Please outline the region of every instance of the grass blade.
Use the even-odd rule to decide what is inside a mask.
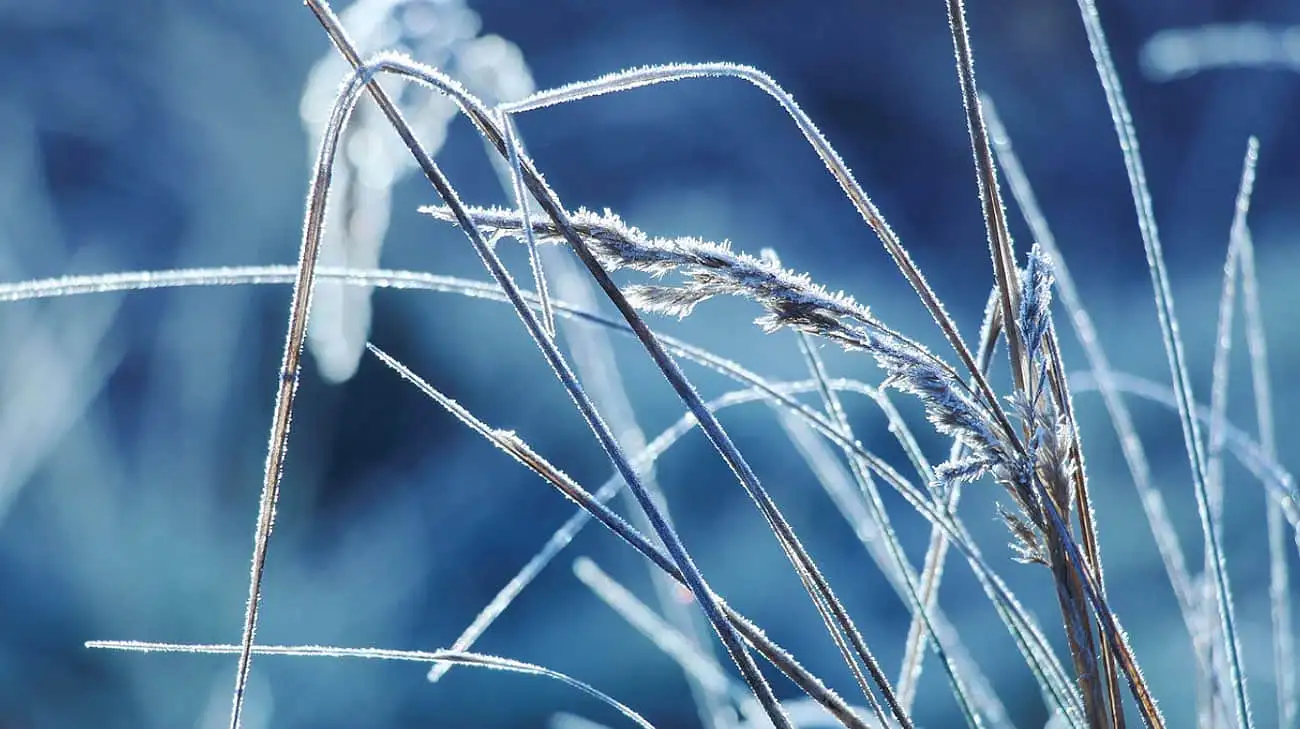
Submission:
[[[1269,499],[1266,504],[1270,576],[1270,603],[1274,634],[1274,664],[1277,687],[1279,727],[1289,729],[1297,724],[1297,682],[1295,660],[1295,637],[1293,633],[1290,582],[1285,552],[1285,529],[1281,504]],[[1240,239],[1240,259],[1246,330],[1258,431],[1262,454],[1267,461],[1277,462],[1276,438],[1272,406],[1272,389],[1267,363],[1267,348],[1260,309],[1258,280],[1255,267],[1254,248],[1249,229],[1244,227]]]
[[[253,648],[255,654],[308,657],[349,658],[421,662],[445,662],[550,678],[570,686],[596,699],[618,711],[643,729],[655,729],[652,725],[635,711],[588,684],[557,671],[539,665],[501,657],[475,653],[452,651],[422,651],[306,645],[285,646],[273,645],[260,645]],[[242,653],[243,647],[239,645],[213,644],[157,643],[134,641],[87,641],[86,648],[150,653],[161,652],[207,654],[221,654]]]

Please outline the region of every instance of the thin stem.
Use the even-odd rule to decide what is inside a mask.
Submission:
[[[247,602],[242,630],[229,725],[231,729],[239,729],[259,613],[262,585],[288,443],[294,401],[299,381],[302,352],[305,339],[326,208],[326,202],[337,142],[355,106],[338,104],[332,109],[317,159],[309,192],[296,278],[294,285],[272,419],[255,531]]]
[[[529,261],[536,289],[541,305],[541,319],[544,331],[554,340],[556,334],[555,317],[551,304],[550,297],[536,242],[530,222],[530,205],[524,188],[523,177],[520,161],[520,150],[514,123],[512,118],[507,112],[500,112],[500,124],[504,134],[504,141],[507,147],[513,195],[522,220]]]

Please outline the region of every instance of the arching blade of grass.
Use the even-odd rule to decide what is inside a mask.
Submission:
[[[337,140],[354,106],[336,104],[331,112],[311,180],[294,284],[272,418],[255,532],[248,593],[230,715],[230,729],[239,729],[245,691],[251,666],[252,651],[259,615],[262,584],[287,449],[293,407],[297,389],[312,294],[315,283],[314,273],[319,255],[329,186]]]
[[[449,662],[464,665],[549,678],[570,686],[598,700],[614,709],[643,729],[654,729],[653,725],[632,709],[588,684],[557,671],[538,665],[517,660],[476,653],[455,651],[419,651],[372,648],[355,648],[309,645],[284,646],[276,645],[257,645],[252,648],[255,654],[305,657],[356,658],[427,663]],[[136,641],[87,641],[86,648],[152,653],[239,654],[243,649],[242,645],[214,644],[156,643]]]

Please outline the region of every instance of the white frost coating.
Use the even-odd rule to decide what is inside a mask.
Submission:
[[[461,0],[359,0],[341,14],[362,52],[388,50],[403,53],[423,63],[446,70],[489,103],[519,99],[535,89],[519,48],[496,35],[479,36],[480,20]],[[333,176],[319,262],[321,266],[377,268],[391,213],[391,190],[417,168],[405,147],[375,105],[362,102],[353,114]],[[369,336],[371,320],[371,289],[322,280],[316,286],[306,344],[326,381],[345,382],[355,373]],[[385,79],[384,85],[430,153],[438,153],[457,108],[445,96],[422,90],[399,78]],[[320,143],[341,81],[351,78],[352,68],[332,48],[311,70],[299,106],[313,158]]]

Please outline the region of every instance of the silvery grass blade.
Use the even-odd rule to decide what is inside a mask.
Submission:
[[[1143,44],[1140,53],[1141,68],[1148,79],[1155,81],[1174,81],[1209,71],[1224,69],[1285,70],[1300,73],[1300,58],[1294,51],[1294,39],[1297,34],[1297,26],[1271,26],[1255,23],[1211,24],[1198,27],[1165,29],[1156,33]]]
[[[503,112],[500,116],[500,124],[504,134],[504,140],[509,152],[508,156],[514,201],[522,220],[530,221],[530,204],[524,187],[521,163],[521,151],[514,123],[510,115]],[[553,340],[556,336],[555,317],[551,306],[548,286],[530,223],[526,222],[524,231],[530,266],[534,280],[534,284],[541,306],[541,318],[544,330]]]
[[[255,654],[304,657],[353,658],[429,663],[444,662],[549,678],[561,682],[594,698],[614,709],[643,729],[654,729],[653,725],[632,709],[588,684],[565,674],[539,665],[501,657],[475,653],[444,650],[436,651],[420,651],[371,648],[355,648],[313,645],[258,645],[254,647]],[[87,641],[86,648],[152,653],[235,654],[242,652],[242,646],[225,644],[158,643],[137,641]]]
[[[1292,626],[1291,590],[1285,549],[1285,527],[1281,505],[1271,500],[1266,500],[1266,513],[1269,548],[1271,617],[1274,627],[1274,654],[1275,678],[1278,688],[1278,705],[1279,726],[1289,729],[1297,724],[1297,682],[1295,660],[1295,639]],[[1254,248],[1248,226],[1240,239],[1239,255],[1246,330],[1259,441],[1264,459],[1275,462],[1277,457],[1276,438],[1272,407],[1272,390],[1268,367],[1267,345],[1260,308],[1258,280],[1255,267]]]
[[[530,333],[596,433],[600,443],[623,470],[627,460],[552,342],[546,339],[533,313],[522,303],[503,265],[467,216],[456,195],[431,158],[422,149],[397,109],[371,77],[376,72],[392,72],[428,85],[451,96],[477,126],[483,137],[503,154],[507,152],[502,134],[490,112],[455,82],[435,70],[400,58],[383,57],[365,66],[324,0],[307,0],[336,46],[359,72],[350,88],[340,95],[340,104],[359,93],[362,80],[448,207],[494,277],[506,289]],[[826,581],[725,431],[705,408],[699,396],[678,365],[657,340],[571,226],[561,205],[526,158],[522,163],[529,189],[613,304],[619,309],[652,359],[690,409],[696,414],[704,431],[760,509],[796,569],[817,589],[811,599],[824,602],[854,647],[855,654],[867,668],[899,723],[908,728],[912,723],[898,705],[890,685],[850,617],[834,595]],[[750,683],[780,729],[788,725],[756,667],[709,600],[698,572],[689,567],[686,572],[692,590]],[[686,556],[674,532],[663,521],[630,469],[624,476],[674,556],[684,561]]]
[[[458,419],[519,462],[536,473],[590,513],[612,531],[685,587],[686,583],[684,572],[656,545],[649,541],[625,521],[561,471],[531,449],[513,432],[496,430],[485,424],[453,400],[439,392],[400,363],[372,345],[367,346],[387,365]],[[729,608],[717,595],[710,593],[709,598],[723,613],[730,624],[802,689],[844,720],[846,728],[863,729],[842,700],[824,687],[819,680],[807,673],[783,650],[770,641],[755,627]],[[763,706],[770,719],[772,712]]]
[[[310,185],[286,334],[271,425],[255,532],[248,593],[232,699],[229,729],[239,729],[245,691],[251,666],[252,651],[259,615],[262,583],[288,443],[288,438],[306,334],[312,294],[315,283],[314,271],[319,257],[328,193],[339,136],[345,127],[355,104],[336,104],[331,110],[316,160]]]
[[[476,227],[469,221],[453,188],[411,131],[400,111],[373,78],[380,71],[394,72],[446,92],[464,109],[481,113],[474,119],[498,133],[492,140],[504,154],[504,140],[480,105],[456,83],[435,71],[395,58],[382,58],[374,64],[363,66],[354,47],[326,2],[316,0],[307,1],[333,42],[357,71],[340,94],[335,108],[352,108],[363,90],[368,90],[444,202],[457,213],[458,221],[485,266],[510,299],[523,324],[570,395],[602,447],[624,477],[686,578],[687,583],[762,705],[770,715],[776,729],[786,729],[790,726],[768,684],[730,624],[724,620],[699,572],[674,531],[664,522],[617,442],[576,379],[560,351],[546,335],[536,316],[524,301],[499,258]],[[629,322],[636,330],[639,320],[598,263],[583,249],[578,252],[610,297],[630,314]],[[668,374],[674,374],[682,396],[695,394],[642,322],[638,333]],[[558,225],[564,213],[529,164],[530,189]]]
[[[976,367],[974,359],[952,319],[892,229],[830,143],[792,97],[769,76],[752,67],[727,63],[699,63],[658,65],[608,74],[599,78],[539,92],[517,102],[503,105],[503,109],[517,113],[657,84],[696,78],[733,77],[750,83],[774,99],[790,117],[854,206],[882,242],[896,265],[913,288],[972,377],[984,401],[995,410],[1001,427],[1015,437],[1009,422],[996,406],[998,401],[992,389]]]
[[[1234,311],[1236,306],[1240,248],[1242,239],[1247,233],[1247,221],[1258,161],[1258,141],[1252,136],[1248,141],[1230,233],[1218,313],[1212,370],[1211,417],[1208,428],[1207,487],[1210,512],[1215,523],[1223,522],[1224,477],[1222,461],[1230,374]],[[1213,626],[1212,614],[1218,609],[1212,584],[1205,583],[1199,603],[1211,629],[1197,639],[1203,643],[1201,650],[1209,650],[1214,665],[1219,666],[1223,660],[1222,651],[1212,649],[1221,638]],[[1225,709],[1220,702],[1210,702],[1201,714],[1217,718]],[[1212,574],[1212,554],[1205,550],[1204,574]],[[1204,693],[1209,696],[1215,696],[1212,684]]]
[[[1245,676],[1242,670],[1234,607],[1221,542],[1221,528],[1209,510],[1204,446],[1197,419],[1192,416],[1192,390],[1162,248],[1135,130],[1097,11],[1093,0],[1079,0],[1078,4],[1103,90],[1107,99],[1128,176],[1151,278],[1158,314],[1191,469],[1199,519],[1212,564],[1211,575],[1215,588],[1223,646],[1227,661],[1237,723],[1244,729],[1253,727]]]
[[[136,272],[65,277],[0,285],[0,301],[187,286],[289,284],[295,280],[297,268],[289,266],[252,266]],[[953,516],[931,508],[928,499],[861,446],[846,439],[821,416],[791,396],[800,391],[812,391],[816,386],[810,382],[787,392],[742,367],[666,335],[661,339],[674,353],[754,388],[757,395],[801,417],[825,438],[863,459],[930,520],[953,520]],[[1071,694],[1061,671],[1039,629],[957,526],[946,521],[939,526],[946,538],[955,539],[975,573],[1047,693],[1068,702]],[[319,268],[318,277],[360,286],[453,293],[508,304],[508,296],[495,284],[420,272]],[[627,324],[556,301],[556,313],[617,332],[631,334]],[[1273,477],[1269,484],[1291,484],[1289,477],[1274,464],[1265,464],[1256,457],[1251,463]],[[834,390],[858,392],[874,399],[875,389],[838,379],[830,382]],[[907,449],[906,430],[894,432]],[[1229,447],[1235,447],[1234,431],[1229,431]],[[529,297],[530,306],[538,306],[535,297]]]

